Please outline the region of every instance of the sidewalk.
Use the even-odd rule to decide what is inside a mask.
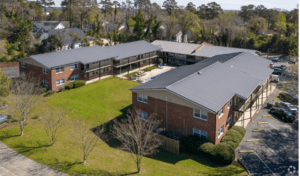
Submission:
[[[49,168],[44,165],[38,163],[18,153],[11,149],[1,142],[0,143],[0,176],[30,176],[34,175],[37,176],[67,176],[67,175],[56,171]]]

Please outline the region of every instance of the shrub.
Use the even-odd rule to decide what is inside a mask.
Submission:
[[[64,87],[59,87],[58,90],[58,92],[60,92],[64,90]]]
[[[78,81],[74,81],[73,84],[74,85],[73,88],[77,88],[85,85],[85,81],[83,80],[76,80]]]
[[[69,90],[73,88],[74,86],[72,82],[70,83],[65,86],[66,91],[67,90]]]
[[[191,136],[184,137],[181,142],[181,146],[187,151],[192,151],[193,153],[198,152],[201,145],[207,142],[208,141],[204,138],[202,138],[198,136],[191,135]]]
[[[233,142],[234,144],[234,149],[236,149],[243,138],[243,136],[237,131],[230,129],[231,130],[227,131],[226,135],[222,138],[221,142]]]
[[[214,151],[213,150],[214,154],[214,157],[215,161],[219,163],[220,164],[228,164],[232,163],[232,162],[235,158],[235,152],[232,148],[231,146],[226,143],[220,143],[216,145],[215,145],[213,149]]]
[[[245,136],[246,130],[242,127],[234,126],[229,130],[234,130],[239,132],[242,136],[243,138]]]
[[[210,142],[205,142],[207,143],[202,144],[199,149],[199,151],[200,151],[208,156],[215,156],[214,150],[213,150],[215,145],[214,144]]]
[[[54,91],[49,91],[43,96],[47,97],[54,94],[56,92]]]
[[[42,89],[41,87],[41,92],[44,93],[48,91],[48,88],[47,87],[43,87]]]

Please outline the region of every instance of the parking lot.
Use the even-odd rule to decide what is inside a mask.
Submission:
[[[259,112],[249,124],[246,129],[246,134],[240,145],[236,150],[236,154],[238,158],[242,163],[251,175],[298,175],[298,127],[299,123],[297,119],[294,123],[287,123],[278,118],[273,116],[269,117],[261,117],[264,115],[270,115],[268,111],[270,109],[262,108]],[[279,92],[278,86],[273,93],[266,102],[263,107],[266,107],[266,103],[274,100]],[[288,78],[288,74],[286,73],[280,76],[282,82],[278,82],[284,84]],[[274,63],[275,66],[283,64],[289,67],[289,64],[285,61],[281,61]],[[238,153],[242,150],[253,150],[253,153]],[[252,140],[254,139],[258,139],[257,141],[247,142],[247,140]],[[265,130],[263,131],[256,132],[252,130]],[[263,124],[257,124],[260,122],[268,122]],[[287,73],[289,68],[288,67],[286,71]]]

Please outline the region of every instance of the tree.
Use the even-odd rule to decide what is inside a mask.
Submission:
[[[175,30],[177,29],[176,28],[178,27],[178,19],[176,18],[172,15],[171,16],[167,16],[164,23],[166,30],[167,40],[169,40],[170,41],[172,36],[176,34],[176,32],[179,32]]]
[[[153,132],[159,126],[160,122],[155,120],[153,114],[149,117],[143,117],[147,119],[145,120],[139,119],[136,114],[137,114],[140,112],[138,111],[135,112],[137,113],[133,115],[129,109],[125,119],[122,119],[118,122],[116,119],[112,131],[113,136],[122,142],[122,144],[120,148],[126,151],[130,152],[133,159],[137,166],[137,173],[139,173],[141,169],[141,164],[142,156],[152,155],[157,152],[157,148],[161,145],[162,141],[158,133]]]
[[[267,22],[264,18],[260,17],[253,17],[247,22],[249,23],[247,23],[250,30],[251,31],[257,35],[261,35],[263,31],[264,32],[265,32],[267,28]]]
[[[42,103],[41,90],[41,84],[39,80],[33,77],[34,76],[29,74],[27,75],[23,73],[18,76],[20,77],[11,80],[11,84],[10,87],[11,95],[7,98],[9,98],[10,105],[8,106],[8,110],[12,117],[18,121],[21,131],[21,136],[23,136],[26,123],[25,123],[28,119],[30,115],[36,107]]]
[[[186,10],[188,10],[193,13],[196,14],[197,12],[197,11],[195,7],[196,5],[191,2],[189,2],[186,7]]]
[[[56,49],[61,48],[63,46],[62,42],[58,39],[57,35],[50,35],[46,40],[49,45],[45,45],[48,46],[48,50],[52,51],[56,51]]]
[[[172,14],[174,10],[178,8],[177,3],[175,0],[166,0],[165,2],[164,0],[162,7],[165,8],[165,9],[168,13],[170,16]]]
[[[239,14],[244,21],[245,22],[246,22],[252,17],[256,16],[255,10],[255,6],[252,4],[251,4],[247,6],[242,6],[241,8],[241,12]]]
[[[47,17],[46,12],[47,6],[49,6],[54,5],[54,4],[53,0],[42,0],[38,1],[39,3],[39,5],[44,6],[44,11],[45,21],[47,21]]]
[[[61,10],[55,10],[57,11],[50,10],[49,12],[50,16],[49,14],[50,17],[50,20],[57,21],[59,20],[59,16],[63,13],[62,12]]]
[[[10,79],[0,70],[0,97],[7,97],[9,94],[10,83],[11,83]]]
[[[181,11],[181,12],[179,16],[178,17],[178,21],[180,28],[180,29],[182,33],[182,41],[184,41],[183,39],[185,34],[187,34],[187,31],[192,29],[192,27],[198,24],[199,24],[199,19],[197,15],[192,13],[189,11],[185,9],[179,11]]]
[[[93,150],[96,145],[99,144],[99,140],[100,141],[97,135],[96,135],[89,130],[90,125],[91,126],[86,120],[80,119],[76,119],[72,121],[72,123],[74,130],[70,137],[74,139],[79,145],[83,153],[83,164],[86,164],[86,161],[88,157]],[[104,129],[102,128],[100,128],[97,132],[98,135],[104,134],[103,133]]]
[[[275,30],[281,34],[285,32],[286,30],[286,16],[285,14],[281,12],[281,13],[278,14],[277,19],[275,23]]]
[[[223,11],[220,5],[215,2],[210,2],[212,3],[208,3],[207,6],[203,4],[197,8],[198,12],[198,15],[200,19],[209,19],[207,20],[216,18],[220,15],[219,14],[223,13]]]
[[[69,34],[71,38],[72,43],[71,44],[71,48],[74,49],[74,46],[76,42],[81,42],[82,39],[81,39],[80,35],[72,31],[70,31]]]
[[[67,115],[65,110],[57,108],[49,107],[45,108],[44,108],[43,112],[42,117],[39,117],[40,127],[46,132],[49,139],[50,143],[52,146],[54,145],[56,141],[58,136],[66,129],[67,121],[66,119]]]
[[[141,40],[145,32],[144,31],[144,30],[147,26],[145,22],[145,20],[143,16],[143,12],[139,9],[138,14],[134,17],[131,18],[135,21],[134,28],[133,30],[136,35],[136,40]]]

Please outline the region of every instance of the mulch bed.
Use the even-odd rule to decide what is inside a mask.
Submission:
[[[0,129],[1,129],[12,126],[13,124],[14,123],[9,123],[4,126],[1,126]]]

